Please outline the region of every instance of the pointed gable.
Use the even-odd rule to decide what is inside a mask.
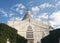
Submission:
[[[26,13],[22,20],[26,20],[30,21],[32,18],[29,11],[26,11]]]

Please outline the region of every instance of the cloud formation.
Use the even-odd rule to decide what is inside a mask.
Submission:
[[[21,7],[19,8],[24,8],[26,7],[22,4],[21,3],[17,4],[13,7],[19,7],[17,8]]]
[[[22,3],[18,3],[20,4],[16,4],[16,5],[12,7],[12,9],[20,14],[23,14],[25,7]]]
[[[7,17],[8,16],[7,12],[3,9],[0,9],[0,11],[3,15],[3,16]]]
[[[57,10],[56,11],[51,11],[52,10],[58,9],[58,6],[60,6],[60,1],[59,0],[57,1],[57,0],[55,0],[56,2],[52,2],[50,3],[50,2],[47,2],[47,3],[46,2],[42,2],[41,4],[39,0],[39,3],[36,4],[35,6],[35,3],[38,2],[37,0],[33,0],[27,3],[26,6],[25,5],[24,3],[18,3],[18,4],[12,6],[12,9],[13,11],[12,12],[9,12],[5,10],[4,9],[0,10],[0,11],[3,14],[3,16],[5,16],[5,17],[12,17],[10,18],[12,21],[14,18],[15,20],[21,20],[22,18],[19,17],[20,16],[19,14],[25,14],[25,10],[29,7],[29,9],[31,13],[31,16],[36,20],[40,21],[41,19],[47,20],[48,19],[48,15],[51,14],[49,17],[52,20],[49,20],[50,23],[51,23],[52,26],[54,27],[60,27],[60,20],[59,19],[60,18],[60,11]],[[47,11],[46,9],[48,9]],[[50,10],[51,12],[49,12]],[[51,12],[53,13],[51,14]],[[16,15],[18,15],[17,17]],[[16,16],[15,18],[14,16]],[[27,7],[27,6],[29,6]],[[15,14],[16,13],[16,15]],[[19,13],[17,14],[17,13]],[[24,5],[23,4],[24,4]],[[53,8],[52,8],[53,7]],[[9,9],[8,9],[9,10]]]
[[[53,20],[49,21],[51,24],[52,25],[54,25],[52,26],[57,28],[60,27],[60,11],[56,11],[58,12],[53,12],[50,16],[49,18]]]
[[[41,21],[43,18],[44,22],[46,20],[48,20],[48,13],[42,13],[39,15],[32,15],[32,17],[36,20]]]
[[[55,7],[51,4],[47,3],[44,3],[39,6],[41,8],[51,7]]]
[[[32,11],[34,12],[38,12],[40,10],[38,6],[34,7],[32,7]]]
[[[41,18],[48,19],[48,13],[42,13],[40,16]]]
[[[18,17],[11,17],[10,20],[22,20],[22,18]]]
[[[60,5],[60,1],[59,0],[56,4],[56,6]]]

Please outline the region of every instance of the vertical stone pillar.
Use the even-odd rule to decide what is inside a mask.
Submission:
[[[10,43],[9,39],[7,39],[7,43]]]

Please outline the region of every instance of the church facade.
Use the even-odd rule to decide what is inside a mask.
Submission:
[[[24,37],[28,40],[28,43],[41,43],[41,39],[46,36],[49,35],[49,31],[53,28],[50,28],[50,26],[49,22],[43,21],[37,21],[32,18],[29,12],[30,11],[26,11],[26,13],[22,20],[10,20],[8,21],[8,25],[14,28],[18,31],[18,34]]]

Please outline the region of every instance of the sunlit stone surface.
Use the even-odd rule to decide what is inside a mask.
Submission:
[[[50,22],[44,21],[37,21],[33,19],[32,18],[30,15],[29,11],[27,11],[23,19],[21,20],[10,20],[8,21],[8,25],[15,28],[18,32],[18,34],[26,38],[27,40],[28,38],[28,43],[41,43],[41,38],[42,38],[48,35],[50,30],[51,30],[53,29],[49,27],[51,27],[49,23]]]
[[[9,39],[7,39],[7,43],[10,43]]]

